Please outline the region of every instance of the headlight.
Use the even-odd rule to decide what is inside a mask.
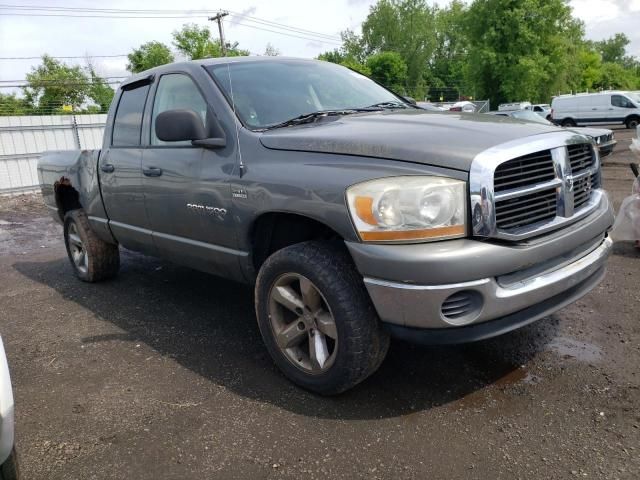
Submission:
[[[596,138],[596,142],[598,145],[602,142],[601,141],[602,136],[601,138],[600,136]]]
[[[373,180],[351,186],[346,193],[350,213],[360,237],[363,241],[384,242],[397,242],[424,241],[462,237],[466,235],[466,182],[448,178],[428,176],[401,176]]]

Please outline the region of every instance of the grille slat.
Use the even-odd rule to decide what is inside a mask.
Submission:
[[[534,209],[530,209],[526,211],[513,215],[509,215],[507,219],[501,218],[500,221],[503,222],[511,221],[511,222],[529,217],[537,213],[542,213],[546,212],[548,214],[553,213],[555,217],[555,205],[554,203],[553,208],[549,208],[549,205],[543,205],[538,208]]]
[[[506,190],[520,186],[524,183],[529,184],[542,183],[551,180],[556,177],[554,172],[546,172],[546,173],[537,175],[521,174],[520,173],[519,178],[509,181],[496,183],[496,188],[499,188],[501,190]],[[510,188],[503,188],[508,187]]]
[[[555,170],[552,159],[550,150],[546,150],[514,159],[499,165],[494,174],[494,191],[498,192],[526,186],[536,183],[541,183],[555,178]]]
[[[552,196],[546,197],[541,199],[533,203],[526,203],[522,206],[515,208],[511,208],[510,207],[508,211],[504,211],[499,208],[496,212],[496,216],[498,217],[506,215],[514,214],[517,212],[524,210],[528,210],[536,208],[540,206],[547,205],[547,203],[551,201],[553,202],[555,197],[555,192]]]

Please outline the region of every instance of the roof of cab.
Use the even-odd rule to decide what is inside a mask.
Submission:
[[[321,60],[293,57],[275,56],[236,56],[234,57],[225,57],[211,58],[171,63],[152,68],[135,74],[127,78],[120,86],[121,87],[135,83],[160,73],[178,68],[183,68],[188,69],[197,66],[205,66],[244,62],[275,62],[284,60],[288,61],[311,62],[321,62]]]

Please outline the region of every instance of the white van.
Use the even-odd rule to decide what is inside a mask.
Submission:
[[[636,128],[640,121],[640,94],[633,92],[615,91],[587,94],[563,95],[552,98],[551,116],[554,123],[567,127],[579,125],[612,124],[624,124],[629,128]]]

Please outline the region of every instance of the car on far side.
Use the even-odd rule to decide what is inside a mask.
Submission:
[[[609,156],[612,153],[617,142],[614,138],[614,132],[608,129],[587,127],[571,127],[570,130],[583,134],[594,139],[599,151],[601,157]],[[553,123],[537,114],[532,110],[518,110],[516,111],[493,111],[487,113],[493,115],[511,117],[521,120],[544,124],[553,125]]]
[[[417,106],[422,109],[430,111],[438,111],[440,112],[447,111],[447,109],[436,105],[432,103],[428,102],[416,102],[416,106]]]
[[[449,109],[449,111],[456,112],[475,113],[477,107],[473,102],[469,101],[459,101],[452,105]]]
[[[8,365],[1,337],[0,338],[0,480],[18,480],[18,470],[14,446],[14,403]]]
[[[551,120],[551,105],[549,104],[534,104],[531,109],[535,113],[549,121]]]

